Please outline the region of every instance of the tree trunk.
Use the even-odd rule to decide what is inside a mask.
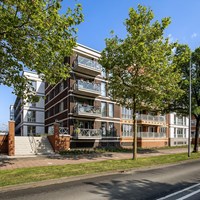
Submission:
[[[133,160],[136,160],[137,158],[137,129],[136,114],[136,103],[134,98],[133,103],[133,114],[132,118],[133,122]]]
[[[195,138],[194,148],[193,152],[197,153],[198,152],[199,144],[199,125],[200,119],[198,116],[196,119],[196,123]]]

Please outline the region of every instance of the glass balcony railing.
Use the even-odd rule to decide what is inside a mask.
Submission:
[[[81,139],[86,139],[84,138],[91,139],[101,139],[102,137],[102,130],[100,129],[89,129],[81,128],[77,128],[74,130],[74,134],[76,138]]]
[[[99,107],[87,105],[81,104],[77,104],[75,107],[75,113],[81,115],[101,115],[101,108]]]
[[[153,122],[166,122],[166,120],[165,116],[157,116],[142,114],[139,115],[137,115],[136,118],[138,120],[155,121]]]
[[[142,138],[166,138],[166,133],[151,132],[138,132],[137,135],[137,137]]]
[[[91,92],[95,92],[96,94],[96,92],[100,94],[101,90],[101,85],[96,83],[90,82],[89,81],[77,80],[76,84],[75,85],[75,89],[83,89]]]
[[[78,65],[82,65],[93,70],[97,71],[101,71],[102,67],[98,62],[84,57],[80,56],[79,55],[77,59]]]

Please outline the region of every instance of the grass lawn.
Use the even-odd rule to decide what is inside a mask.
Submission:
[[[88,163],[76,164],[71,164],[59,166],[47,166],[43,167],[25,168],[10,170],[0,170],[0,187],[25,183],[42,181],[43,180],[55,179],[58,178],[74,176],[90,174],[97,174],[103,172],[134,169],[144,167],[150,166],[154,166],[171,163],[176,163],[181,161],[188,160],[196,159],[200,158],[200,153],[193,153],[189,159],[186,153],[182,153],[180,154],[166,155],[150,157],[146,158],[139,158],[135,161],[130,159],[122,160],[109,160],[105,161]]]

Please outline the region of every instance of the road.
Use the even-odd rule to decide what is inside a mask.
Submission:
[[[195,161],[159,168],[123,172],[116,174],[86,179],[67,182],[45,186],[26,189],[15,190],[10,192],[0,191],[0,199],[28,200],[99,200],[103,199],[112,200],[119,200],[123,199],[126,200],[130,199],[143,200],[152,200],[156,199],[163,200],[173,200],[177,199],[181,200],[185,199],[194,200],[200,200],[200,159]]]

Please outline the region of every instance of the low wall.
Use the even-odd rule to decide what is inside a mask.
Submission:
[[[0,134],[0,153],[7,154],[8,154],[8,135],[6,134]]]
[[[166,138],[139,138],[138,141],[138,147],[145,148],[153,148],[164,147],[169,145],[168,143],[168,139]]]
[[[70,147],[70,136],[68,135],[59,135],[59,137],[57,142],[56,144],[55,136],[53,135],[49,135],[51,136],[47,136],[49,141],[52,146],[53,150],[56,152],[68,150]],[[57,146],[57,150],[56,148]]]

